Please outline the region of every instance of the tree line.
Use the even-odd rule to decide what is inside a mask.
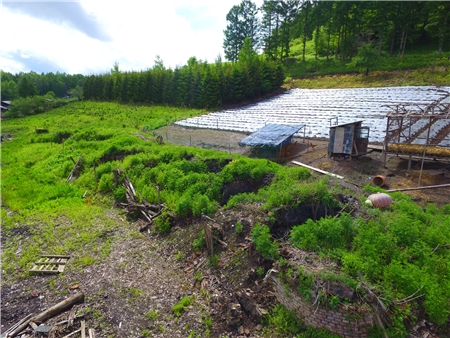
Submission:
[[[21,72],[17,74],[12,74],[7,72],[1,71],[1,92],[2,100],[14,100],[20,98],[32,97],[37,95],[42,96],[51,92],[50,97],[62,98],[68,94],[72,90],[76,88],[81,88],[84,80],[84,76],[80,74],[73,75],[59,72],[55,74],[51,72],[46,74],[39,74],[33,71],[27,73]]]
[[[235,61],[246,37],[250,38],[255,49],[273,60],[283,60],[291,56],[290,43],[297,38],[302,46],[300,57],[305,62],[308,45],[312,45],[315,58],[323,57],[327,59],[333,58],[348,62],[358,53],[358,48],[365,44],[370,44],[377,49],[378,56],[383,52],[391,57],[401,58],[409,46],[415,45],[432,44],[440,56],[443,51],[450,49],[450,1],[334,1],[302,0],[265,0],[259,9],[251,0],[243,0],[240,4],[232,7],[227,15],[227,26],[224,32],[224,41],[223,45],[226,59]]]
[[[251,41],[247,38],[239,55],[239,61],[234,63],[222,62],[220,55],[211,65],[192,56],[184,66],[173,69],[165,67],[162,61],[158,57],[153,68],[139,72],[120,72],[116,63],[110,74],[94,75],[86,77],[83,88],[83,98],[89,100],[109,100],[127,103],[132,102],[158,104],[164,104],[196,108],[211,108],[256,98],[274,91],[280,87],[284,80],[283,68],[281,64],[257,55],[251,45]]]

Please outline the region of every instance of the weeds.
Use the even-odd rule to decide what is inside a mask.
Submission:
[[[146,313],[145,312],[145,317],[147,320],[151,320],[153,321],[158,319],[159,317],[159,311],[157,310],[151,310]]]
[[[192,303],[192,298],[188,296],[187,296],[183,298],[180,301],[172,307],[172,310],[175,316],[177,317],[181,316],[181,312]]]
[[[236,224],[235,229],[236,234],[240,235],[243,231],[243,225],[239,220]]]
[[[269,230],[268,226],[257,223],[252,229],[252,240],[255,245],[256,249],[264,258],[268,259],[277,260],[279,255],[278,252],[278,246],[273,240]]]

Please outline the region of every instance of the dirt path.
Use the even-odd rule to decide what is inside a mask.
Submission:
[[[116,230],[108,235],[113,244],[111,253],[99,263],[81,269],[75,268],[69,264],[61,278],[46,275],[32,276],[9,285],[3,285],[1,290],[2,306],[2,332],[13,324],[31,313],[36,314],[64,299],[68,294],[82,290],[85,295],[85,302],[76,306],[76,311],[80,318],[76,319],[73,327],[68,328],[66,324],[55,326],[51,333],[52,337],[60,337],[79,328],[80,320],[85,320],[87,327],[95,329],[97,337],[141,337],[147,333],[155,337],[187,337],[186,326],[196,332],[204,332],[201,321],[203,300],[198,294],[198,290],[192,288],[192,276],[183,272],[184,260],[177,261],[174,251],[174,247],[169,238],[159,238],[137,232],[138,225],[128,223],[117,211],[109,210],[107,216],[117,224]],[[187,295],[193,298],[192,304],[183,316],[175,317],[171,308]],[[68,311],[47,321],[46,325],[52,325],[68,319]]]

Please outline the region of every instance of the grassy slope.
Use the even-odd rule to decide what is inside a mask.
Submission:
[[[26,269],[39,251],[47,251],[57,254],[72,252],[82,260],[92,264],[92,259],[84,259],[84,252],[97,257],[108,253],[109,242],[96,243],[111,224],[103,214],[103,209],[112,203],[107,196],[94,194],[99,187],[92,170],[102,156],[123,151],[143,151],[150,148],[150,144],[133,135],[138,131],[152,140],[151,130],[178,120],[203,113],[204,111],[161,107],[129,106],[111,103],[76,102],[43,114],[4,121],[2,125],[2,134],[11,134],[14,140],[2,143],[2,161],[1,174],[2,204],[7,207],[2,209],[2,231],[32,225],[36,226],[28,243],[21,251],[18,267],[16,254],[19,244],[13,239],[4,246],[3,269],[10,273],[26,274]],[[87,169],[75,184],[67,184],[66,180],[72,169],[75,161],[82,155]],[[56,225],[66,222],[73,225],[69,231]],[[49,130],[49,134],[36,134],[35,128],[44,128]],[[64,134],[71,135],[70,139],[60,142],[59,137]],[[102,225],[96,228],[91,227],[92,223]],[[86,191],[90,197],[83,199]],[[148,130],[147,135],[142,129]]]
[[[332,57],[328,60],[324,57],[315,58],[311,43],[307,44],[307,52],[304,63],[302,59],[302,46],[301,41],[294,40],[291,44],[291,53],[293,57],[286,61],[287,87],[312,88],[345,88],[418,85],[450,85],[450,51],[445,52],[439,57],[435,51],[427,46],[407,51],[403,58],[391,57],[382,53],[375,67],[371,68],[368,76],[363,76],[364,70],[350,67],[345,63]]]

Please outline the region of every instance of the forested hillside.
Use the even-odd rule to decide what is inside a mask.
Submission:
[[[297,0],[281,1],[265,0],[260,9],[250,0],[243,0],[240,5],[234,5],[227,16],[227,27],[224,42],[225,56],[232,61],[236,61],[245,37],[250,37],[255,48],[260,48],[267,57],[274,60],[281,60],[292,56],[291,48],[293,40],[299,39],[302,49],[294,54],[300,54],[301,60],[305,61],[307,53],[311,51],[315,58],[323,57],[349,61],[358,54],[358,49],[365,44],[372,44],[378,55],[385,52],[391,57],[403,57],[409,48],[419,45],[429,45],[440,54],[449,48],[450,36],[449,23],[450,3],[442,1],[398,1],[394,2],[378,1],[304,1]],[[308,50],[308,42],[311,42],[311,50]]]

